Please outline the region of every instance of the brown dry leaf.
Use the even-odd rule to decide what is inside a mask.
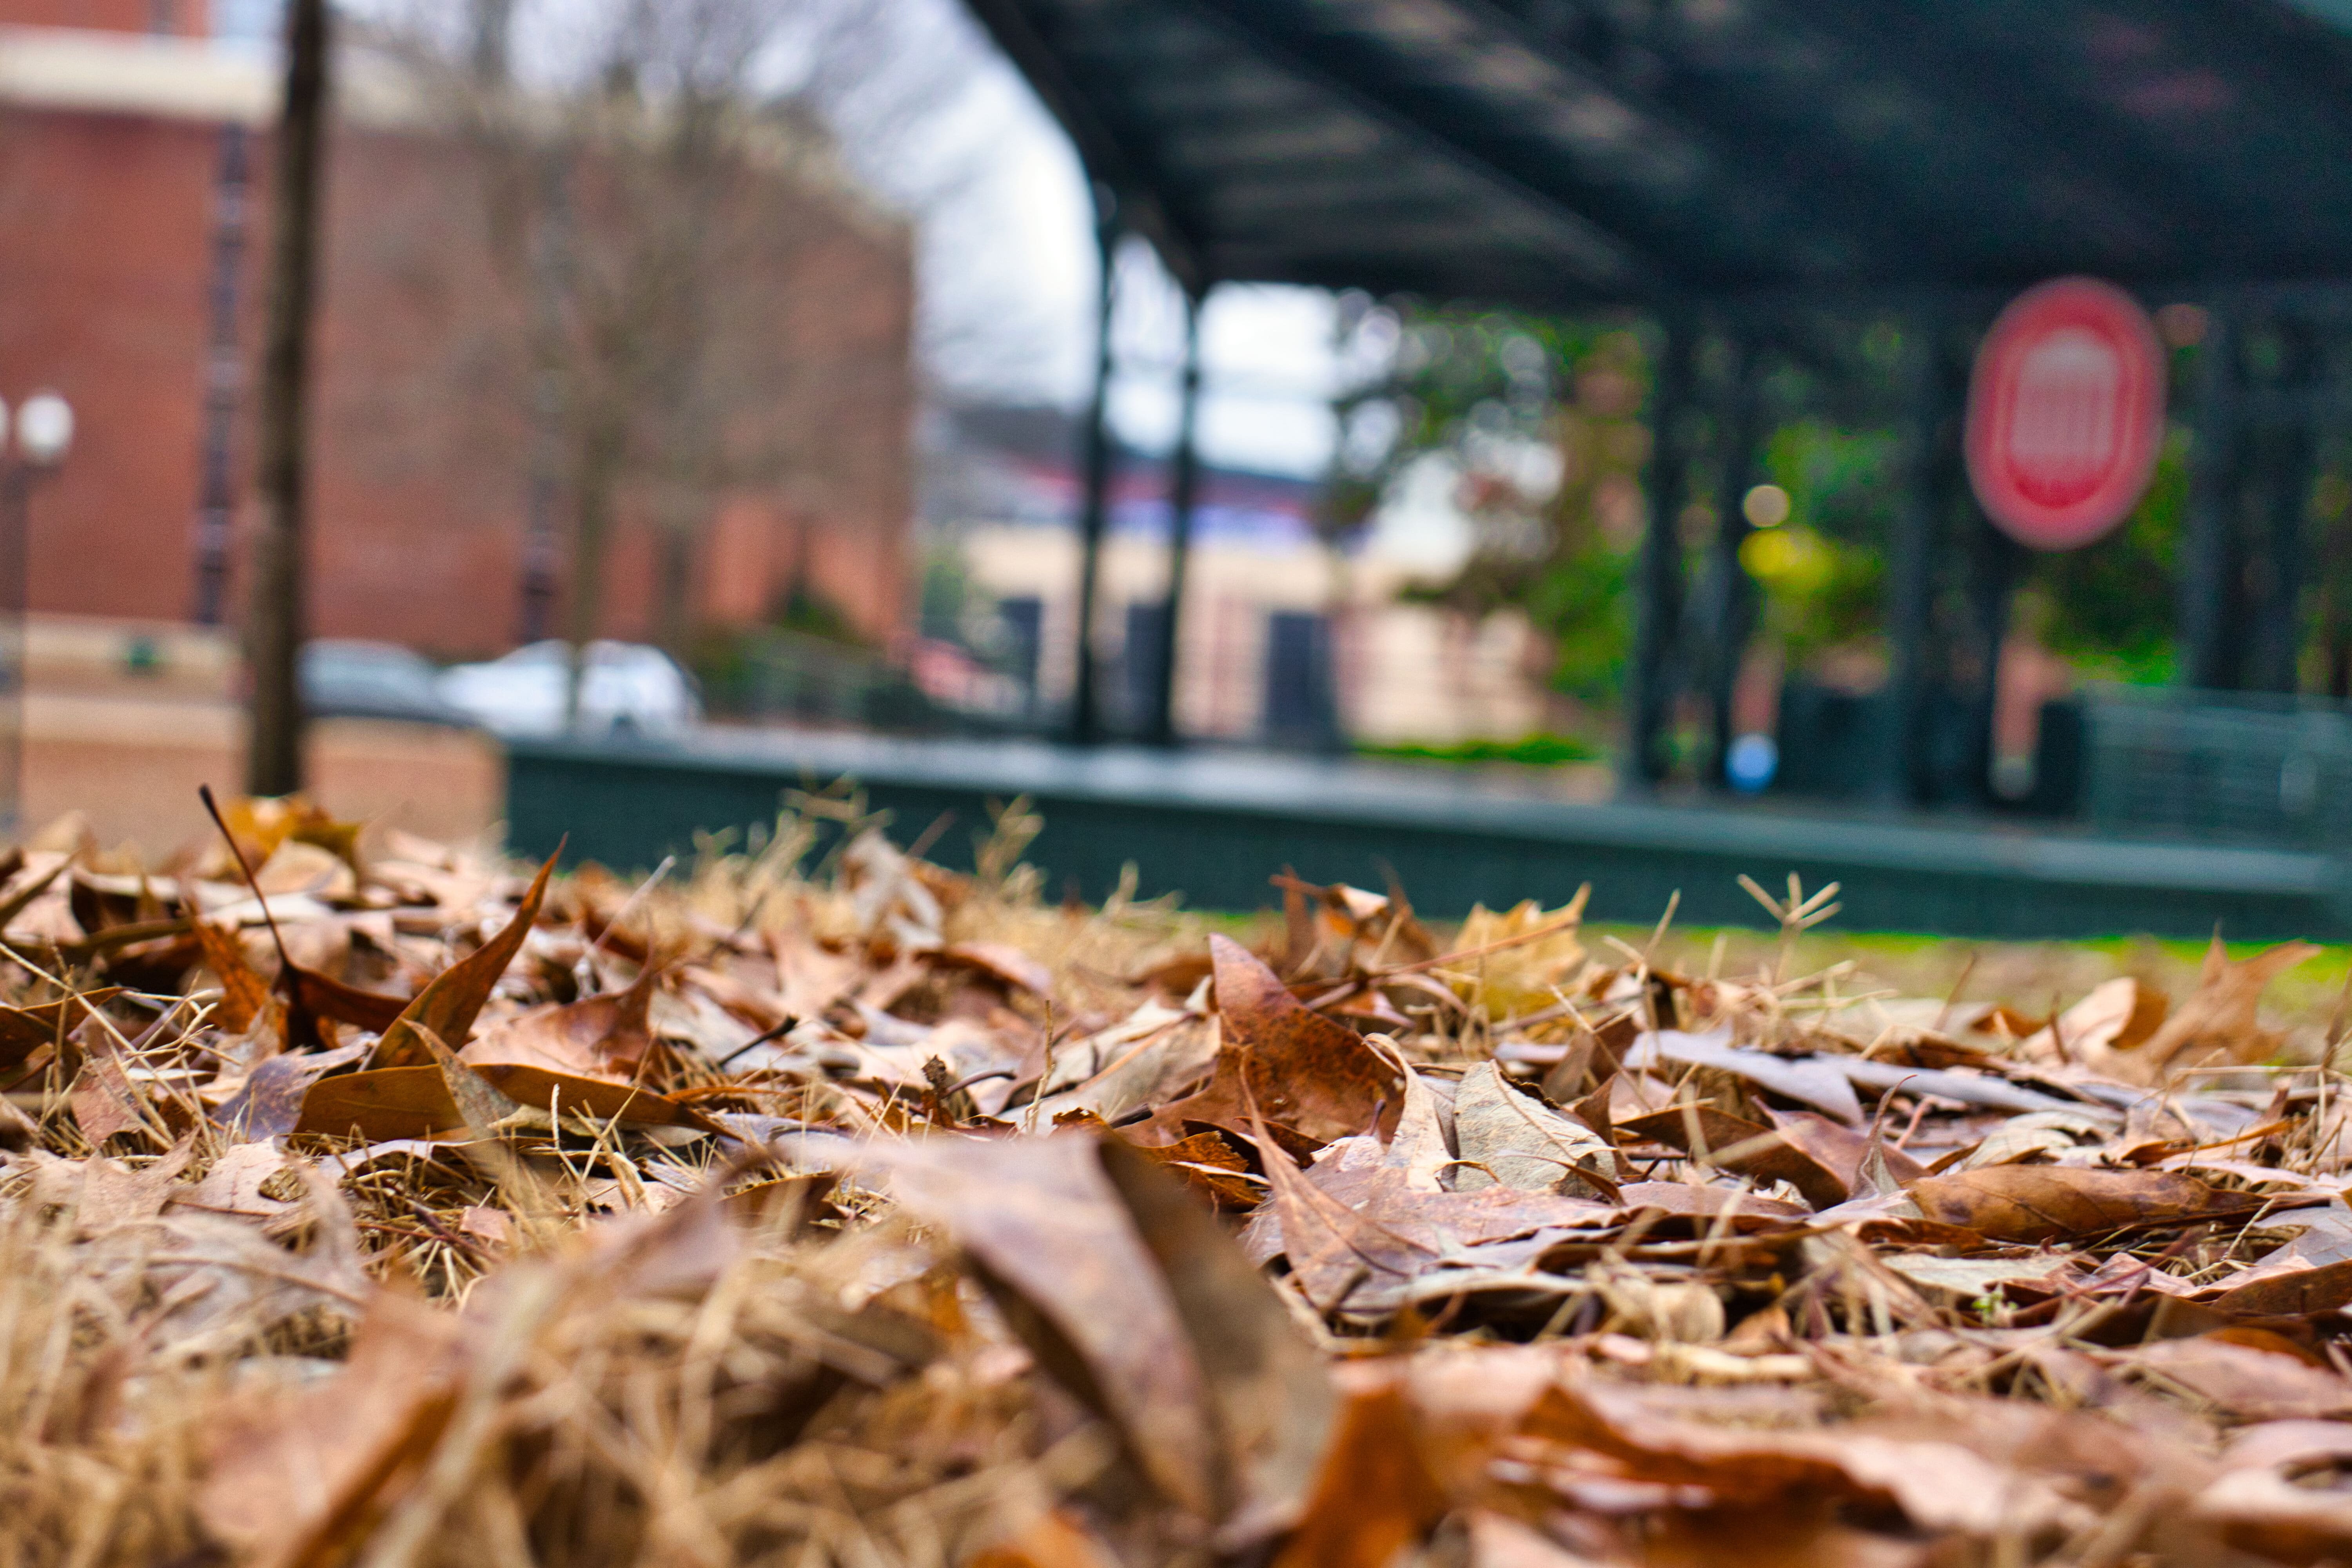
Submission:
[[[1596,1560],[1570,1550],[1532,1527],[1508,1516],[1484,1509],[1471,1511],[1465,1519],[1470,1568],[1592,1568]]]
[[[152,1219],[163,1211],[173,1184],[192,1161],[195,1135],[192,1132],[179,1140],[171,1149],[135,1172],[113,1159],[95,1155],[84,1163],[80,1194],[76,1212],[76,1224],[86,1232]]]
[[[1454,1104],[1454,1122],[1459,1160],[1485,1168],[1461,1168],[1453,1172],[1453,1186],[1460,1192],[1500,1183],[1510,1187],[1604,1198],[1614,1196],[1617,1163],[1613,1151],[1588,1129],[1508,1084],[1494,1062],[1475,1066],[1459,1080]]]
[[[252,1068],[237,1092],[213,1113],[213,1120],[235,1140],[242,1142],[267,1142],[291,1132],[300,1121],[303,1105],[312,1085],[329,1072],[360,1060],[369,1049],[363,1043],[320,1052],[282,1053],[265,1058]]]
[[[534,1066],[570,1075],[627,1083],[635,1080],[653,1045],[649,1023],[650,1002],[661,973],[657,965],[647,963],[626,990],[593,996],[570,1004],[543,1005],[513,1017],[471,1041],[457,1053],[459,1060],[473,1065],[510,1064]]]
[[[318,1045],[324,1040],[316,1020],[324,1019],[378,1034],[389,1028],[410,1005],[410,1000],[354,986],[299,963],[292,963],[281,973],[279,984],[289,996],[289,1043],[297,1046]]]
[[[1090,1567],[1199,1559],[1468,1565],[2119,1563],[2220,1560],[2225,1542],[2308,1558],[2347,1555],[2345,1306],[2352,1303],[2351,1112],[2341,1079],[2315,1067],[2181,1079],[2159,1095],[2108,1074],[2154,1052],[2152,989],[2109,982],[2058,1018],[2040,1066],[1950,1042],[1944,1023],[1981,1014],[1913,954],[1893,976],[1787,952],[1664,984],[1587,959],[1542,1022],[1490,1033],[1451,986],[1483,971],[1482,1001],[1510,1006],[1496,964],[1437,960],[1399,893],[1293,886],[1297,995],[1198,918],[1140,903],[1107,919],[1034,898],[1032,872],[971,886],[886,846],[845,792],[745,855],[715,844],[609,928],[633,885],[593,873],[540,884],[540,911],[481,920],[502,866],[412,845],[340,908],[303,892],[270,898],[295,962],[242,1040],[224,1026],[256,1002],[218,931],[176,929],[163,887],[226,918],[243,892],[97,852],[24,915],[66,961],[140,993],[58,1003],[36,975],[1,976],[0,1058],[16,1053],[0,1139],[0,1374],[10,1410],[11,1525],[62,1561],[179,1562],[194,1545],[186,1434],[304,1447],[217,1459],[204,1507],[229,1555],[356,1568],[433,1563],[812,1560]],[[381,1326],[336,1370],[373,1274],[431,1293],[455,1359],[415,1346],[404,1390],[379,1373]],[[1973,984],[2018,991],[2017,1031],[2098,959],[2001,949]],[[397,1005],[415,1061],[347,1076],[355,1054],[307,1048]],[[2344,1415],[2229,1461],[2242,1496],[2213,1483],[2220,1429],[2266,1415]],[[1217,992],[1183,1011],[1120,979],[1183,951]],[[289,827],[264,880],[332,891],[351,879]],[[598,940],[639,971],[628,992],[561,1004]],[[225,967],[220,1005],[161,1009],[212,954]],[[2235,986],[2246,1033],[2260,965],[2218,967],[2200,1006]],[[310,1168],[283,1150],[354,1131],[371,1139]],[[1639,1033],[1667,991],[1686,1033]],[[1549,1190],[1585,1158],[1591,1198]],[[1858,1001],[1894,981],[1884,1029]],[[855,864],[810,856],[847,831]],[[1549,1100],[1509,1078],[1545,1070]]]
[[[370,1143],[403,1139],[422,1139],[465,1127],[465,1119],[436,1065],[372,1069],[320,1079],[307,1089],[294,1131],[340,1137],[354,1135]]]
[[[1664,1063],[1683,1068],[1705,1067],[1747,1079],[1771,1092],[1806,1104],[1852,1126],[1864,1121],[1853,1080],[1835,1060],[1786,1058],[1765,1050],[1732,1045],[1727,1030],[1700,1035],[1667,1029],[1640,1036],[1623,1059],[1626,1067],[1652,1068]]]
[[[950,943],[935,955],[940,962],[984,974],[1010,989],[1022,990],[1041,997],[1050,997],[1053,990],[1052,971],[1034,958],[1008,943],[975,941]]]
[[[2248,1064],[2263,1060],[2276,1052],[2281,1037],[2260,1026],[2257,1015],[2262,994],[2273,979],[2323,951],[2304,942],[2280,944],[2242,963],[2230,962],[2217,934],[2208,950],[2199,986],[2141,1047],[2126,1054],[2114,1065],[2152,1084],[2183,1069],[2203,1066]]]
[[[201,1181],[167,1194],[173,1204],[205,1212],[271,1220],[295,1212],[299,1206],[294,1200],[265,1194],[263,1184],[296,1168],[295,1162],[281,1151],[261,1142],[235,1144],[215,1159]]]
[[[2307,1317],[2352,1305],[2352,1259],[2267,1273],[2259,1268],[2231,1282],[2229,1288],[2207,1301],[2216,1310],[2239,1317]]]
[[[1557,1005],[1559,990],[1573,980],[1586,955],[1578,937],[1578,924],[1591,889],[1588,883],[1565,907],[1546,912],[1536,900],[1524,900],[1502,915],[1475,905],[1465,921],[1454,944],[1456,952],[1477,954],[1455,961],[1439,960],[1440,973],[1472,1008],[1497,1022]],[[1531,941],[1517,940],[1553,926],[1559,929]]]
[[[1346,1366],[1339,1375],[1343,1403],[1334,1433],[1299,1526],[1275,1558],[1274,1568],[1387,1568],[1423,1541],[1450,1509],[1451,1499],[1422,1454],[1414,1413],[1398,1379],[1383,1368]]]
[[[275,797],[236,796],[219,807],[227,831],[247,861],[257,868],[266,865],[289,841],[324,848],[356,872],[360,868],[356,847],[364,825],[341,821],[300,794]],[[205,861],[210,874],[222,879],[237,875],[234,858],[216,846],[209,851]]]
[[[2166,1021],[2170,1001],[2161,991],[2132,976],[2120,976],[2102,984],[2019,1047],[2019,1053],[2030,1058],[2065,1060],[2107,1068],[2115,1053],[2132,1051],[2150,1039]]]
[[[222,994],[215,1014],[221,1026],[229,1033],[243,1034],[268,1005],[269,983],[248,961],[238,935],[209,920],[198,919],[191,923],[203,952],[205,963],[221,984]]]
[[[1161,1108],[1153,1123],[1172,1137],[1182,1135],[1185,1121],[1238,1126],[1245,1123],[1252,1097],[1262,1114],[1320,1143],[1365,1131],[1385,1106],[1390,1127],[1402,1109],[1402,1079],[1396,1068],[1375,1053],[1354,1031],[1303,1006],[1270,969],[1238,943],[1218,933],[1209,938],[1223,1037],[1210,1083],[1197,1094]]]
[[[382,1069],[429,1064],[433,1058],[417,1029],[427,1028],[454,1049],[463,1047],[477,1016],[523,942],[538,915],[557,858],[551,855],[538,871],[511,920],[473,953],[434,978],[383,1031],[372,1064]]]
[[[1698,1104],[1684,1104],[1627,1120],[1620,1125],[1627,1131],[1703,1159],[1712,1165],[1768,1183],[1784,1180],[1816,1209],[1827,1209],[1845,1201],[1852,1190],[1852,1170],[1842,1173],[1795,1143],[1788,1132]]]
[[[0,1006],[0,1068],[17,1067],[43,1047],[55,1045],[84,1024],[98,1009],[121,994],[121,987],[101,987],[55,1001],[26,1007]]]
[[[599,1121],[616,1121],[641,1125],[687,1128],[707,1132],[718,1131],[716,1125],[691,1106],[646,1088],[566,1074],[525,1064],[492,1063],[472,1068],[482,1080],[515,1102],[536,1109],[556,1102],[563,1114],[582,1114]]]
[[[1789,1228],[1811,1217],[1804,1206],[1718,1186],[1697,1185],[1686,1183],[1650,1181],[1622,1184],[1618,1201],[1623,1212],[1636,1215],[1644,1210],[1713,1226],[1721,1225],[1734,1234]]]
[[[343,1560],[391,1503],[412,1485],[455,1405],[462,1366],[458,1324],[452,1316],[394,1292],[378,1292],[354,1339],[348,1362],[337,1375],[299,1394],[257,1400],[232,1411],[213,1436],[198,1510],[206,1528],[251,1563],[274,1568],[322,1568]]]
[[[1360,1293],[1367,1300],[1386,1302],[1437,1258],[1439,1247],[1394,1231],[1328,1192],[1299,1172],[1286,1151],[1258,1123],[1256,1144],[1273,1194],[1271,1207],[1280,1225],[1280,1250],[1290,1261],[1292,1276],[1309,1302],[1324,1312],[1334,1312]],[[1403,1173],[1382,1166],[1371,1179],[1400,1196],[1409,1191]]]
[[[2296,1356],[2209,1336],[2145,1344],[2111,1357],[2112,1364],[2164,1388],[2178,1390],[2239,1420],[2260,1421],[2352,1416],[2352,1384]]]
[[[1118,1568],[1118,1559],[1107,1544],[1068,1509],[1053,1509],[1041,1512],[1024,1527],[984,1546],[964,1562],[961,1568]]]
[[[2087,1240],[2127,1228],[2242,1216],[2262,1206],[2262,1201],[2243,1194],[2218,1191],[2189,1176],[2156,1171],[2105,1171],[2069,1166],[2004,1164],[1913,1181],[1906,1190],[1926,1218],[1971,1230],[1995,1240],[2032,1244],[2058,1239]]]
[[[2041,1479],[1987,1460],[1957,1442],[1894,1435],[1854,1421],[1825,1431],[1763,1431],[1689,1420],[1706,1408],[1700,1401],[1676,1401],[1679,1410],[1642,1389],[1564,1382],[1548,1391],[1524,1423],[1528,1433],[1605,1455],[1630,1479],[1705,1489],[1714,1500],[1802,1511],[1803,1499],[1875,1498],[1896,1505],[1919,1529],[1984,1538],[2081,1521],[2083,1512]],[[1727,1415],[1740,1409],[1746,1390],[1721,1390],[1718,1403]]]
[[[370,1142],[433,1136],[467,1129],[468,1121],[437,1063],[419,1067],[374,1068],[320,1079],[306,1091],[295,1131],[340,1137],[356,1132]],[[649,1089],[520,1064],[497,1063],[467,1068],[507,1101],[544,1120],[551,1102],[562,1115],[582,1114],[596,1120],[716,1131],[698,1110]]]
[[[1143,1157],[1180,1176],[1185,1183],[1223,1209],[1245,1210],[1256,1207],[1265,1194],[1244,1177],[1249,1173],[1249,1162],[1223,1131],[1212,1129],[1167,1145],[1129,1145]],[[1074,1118],[1090,1113],[1067,1113]]]
[[[1221,1547],[1230,1552],[1292,1524],[1299,1515],[1333,1428],[1339,1402],[1321,1356],[1304,1340],[1280,1300],[1208,1209],[1150,1169],[1146,1153],[1112,1140],[1101,1144],[1102,1171],[1121,1200],[1169,1289],[1205,1383],[1215,1456]]]
[[[2251,1426],[2235,1435],[2221,1458],[2222,1473],[2195,1498],[2190,1512],[2195,1522],[2216,1531],[2230,1546],[2282,1563],[2299,1563],[2340,1560],[2352,1552],[2352,1489],[2346,1482],[2352,1467],[2352,1425],[2333,1421],[2289,1420]]]
[[[1215,1433],[1206,1382],[1171,1290],[1104,1169],[1100,1148],[1093,1137],[1074,1131],[1042,1139],[941,1139],[873,1147],[870,1157],[891,1175],[892,1189],[909,1208],[945,1226],[971,1257],[1031,1352],[1065,1386],[1117,1423],[1151,1483],[1174,1505],[1204,1520],[1217,1517],[1220,1500]]]
[[[1900,1186],[1927,1174],[1927,1167],[1874,1131],[1865,1131],[1811,1112],[1787,1112],[1767,1108],[1775,1126],[1789,1142],[1831,1172],[1852,1193],[1859,1194],[1870,1186],[1865,1173],[1874,1152],[1885,1178]]]
[[[1349,1140],[1337,1155],[1327,1154],[1302,1175],[1308,1187],[1367,1221],[1432,1253],[1531,1235],[1545,1228],[1571,1229],[1610,1226],[1622,1220],[1631,1210],[1625,1201],[1599,1202],[1579,1197],[1493,1185],[1468,1192],[1415,1188],[1405,1169],[1357,1156],[1370,1140]]]
[[[768,942],[777,973],[776,996],[781,1016],[811,1019],[821,1017],[857,986],[865,972],[856,954],[830,952],[803,931],[771,932]]]
[[[75,1121],[92,1148],[101,1147],[114,1134],[143,1123],[140,1100],[123,1067],[110,1031],[92,1022],[76,1031],[75,1039],[81,1048],[83,1064],[69,1090],[68,1099]]]

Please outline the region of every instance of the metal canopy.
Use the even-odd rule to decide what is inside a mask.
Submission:
[[[2352,276],[2352,35],[2287,0],[968,0],[1072,135],[1093,176],[1119,195],[1122,221],[1152,239],[1186,285],[1278,280],[1549,308],[1788,291],[2009,288],[2077,270],[2132,282],[2207,285]]]

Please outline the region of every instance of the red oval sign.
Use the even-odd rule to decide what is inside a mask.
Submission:
[[[1974,493],[1994,523],[2020,542],[2042,551],[2067,551],[2090,543],[2116,526],[2137,503],[2151,476],[2163,435],[2166,367],[2162,346],[2147,314],[2127,293],[2105,282],[2074,277],[2037,285],[2004,309],[1979,348],[1973,371],[1966,428],[1966,461]]]

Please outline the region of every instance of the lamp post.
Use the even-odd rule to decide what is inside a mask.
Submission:
[[[36,485],[52,476],[70,449],[76,423],[71,406],[57,392],[43,390],[26,398],[16,412],[12,442],[0,472],[0,827],[12,832],[20,829],[23,798],[29,573],[28,521],[30,495]],[[11,432],[5,405],[0,405],[0,445]]]

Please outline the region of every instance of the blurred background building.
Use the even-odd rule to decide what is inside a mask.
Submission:
[[[1193,524],[1191,605],[1178,647],[1175,706],[1181,734],[1201,740],[1330,748],[1347,737],[1361,742],[1449,742],[1540,729],[1545,715],[1528,630],[1522,616],[1470,625],[1433,605],[1400,601],[1433,563],[1428,542],[1396,521],[1332,545],[1318,535],[1326,480],[1207,465],[1202,473]],[[1053,408],[946,405],[929,421],[928,471],[941,477],[927,498],[925,522],[936,545],[925,632],[980,647],[1013,685],[1003,700],[1044,723],[1065,712],[1072,696],[1080,545],[1070,522],[1080,502],[1078,421]],[[1156,683],[1165,613],[1171,477],[1166,455],[1120,450],[1102,572],[1107,725],[1114,735],[1142,735]]]
[[[171,624],[224,622],[236,610],[234,538],[251,460],[249,376],[261,324],[268,158],[278,79],[268,54],[216,46],[203,0],[0,0],[0,365],[11,387],[54,386],[80,410],[80,447],[39,510],[30,588],[36,612]],[[532,563],[535,437],[529,282],[500,252],[501,160],[464,97],[381,51],[347,50],[331,172],[316,418],[313,630],[320,636],[390,639],[446,658],[483,657],[555,628],[531,599],[562,600],[563,561]],[[863,637],[887,643],[904,625],[912,412],[913,267],[907,225],[847,180],[814,123],[779,120],[761,130],[774,142],[727,193],[728,253],[702,259],[709,318],[694,353],[727,405],[696,411],[763,452],[691,473],[632,471],[607,550],[600,634],[637,640],[759,625],[795,595],[822,596]],[[595,211],[591,196],[576,218],[620,248],[643,215]]]
[[[469,785],[468,821],[494,816],[502,755],[468,721],[515,738],[566,727],[567,637],[604,644],[580,741],[622,726],[692,747],[762,730],[772,752],[844,730],[942,738],[950,772],[989,742],[1143,742],[1258,768],[1268,753],[1511,764],[1431,787],[1895,818],[2053,823],[2335,854],[2352,775],[2351,264],[2352,19],[2332,0],[2065,0],[2043,11],[1885,11],[1837,0],[1417,0],[1411,7],[1225,0],[345,0],[326,211],[310,602],[327,750],[362,781],[404,777],[373,690],[405,690]],[[0,398],[53,388],[81,413],[74,457],[33,497],[33,749],[185,734],[182,774],[231,742],[277,75],[274,0],[0,0]],[[2018,290],[2067,272],[2120,283],[2165,400],[2145,484],[2093,543],[2048,551],[2004,533],[1972,489],[1961,447],[1973,362]],[[31,815],[162,767],[37,768]]]

